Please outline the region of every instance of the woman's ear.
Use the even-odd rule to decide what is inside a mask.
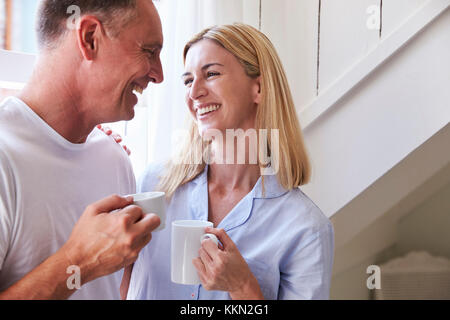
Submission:
[[[84,59],[89,61],[93,60],[96,56],[98,51],[99,40],[103,33],[102,30],[102,25],[100,21],[96,17],[92,16],[84,16],[80,19],[77,30],[77,34],[78,46]]]
[[[260,76],[256,78],[255,77],[253,89],[254,103],[256,104],[260,104],[261,102],[261,76]]]

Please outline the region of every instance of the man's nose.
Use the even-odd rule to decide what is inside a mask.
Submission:
[[[164,77],[162,65],[162,64],[159,58],[158,61],[154,64],[151,67],[150,71],[148,75],[153,83],[161,83],[164,81]]]

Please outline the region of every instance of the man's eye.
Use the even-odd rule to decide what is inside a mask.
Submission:
[[[192,83],[192,79],[187,79],[185,80],[184,81],[184,85],[187,86],[191,84]]]
[[[153,58],[156,52],[153,50],[145,50],[146,54],[150,57],[152,58],[152,56]]]

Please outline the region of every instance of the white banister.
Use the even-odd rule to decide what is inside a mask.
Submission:
[[[450,4],[450,0],[430,0],[420,7],[401,25],[389,35],[372,51],[365,57],[357,62],[319,94],[315,100],[304,108],[300,108],[299,117],[303,128],[307,128],[311,124],[340,100],[344,96],[400,49],[417,34],[446,10],[447,10]]]

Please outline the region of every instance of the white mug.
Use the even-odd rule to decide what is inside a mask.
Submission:
[[[161,221],[161,223],[158,228],[152,232],[156,232],[165,228],[166,213],[165,192],[149,192],[145,193],[131,195],[135,201],[133,204],[141,208],[144,212],[146,214],[152,213],[158,215]]]
[[[198,253],[201,246],[202,241],[208,238],[215,242],[218,246],[218,240],[216,236],[212,234],[205,234],[205,227],[213,227],[213,223],[205,221],[191,220],[180,220],[172,222],[171,251],[171,280],[175,283],[189,285],[196,285],[201,283],[196,269],[192,261],[194,259],[198,257]]]

